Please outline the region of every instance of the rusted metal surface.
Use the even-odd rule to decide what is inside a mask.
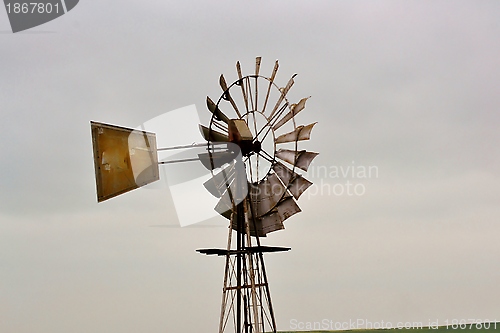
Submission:
[[[229,163],[237,157],[237,154],[232,151],[228,150],[226,151],[204,153],[198,154],[199,159],[202,164],[209,170],[213,170],[219,168],[225,164]]]
[[[314,158],[320,153],[312,152],[308,152],[304,150],[299,152],[298,151],[298,155],[295,166],[305,171],[307,171],[309,166]]]
[[[253,136],[245,120],[243,119],[231,119],[228,124],[229,126],[229,141],[238,143],[244,141],[252,140]]]
[[[243,78],[241,70],[241,66],[239,61],[237,61],[236,66],[237,70],[238,78],[239,79],[238,84],[241,88],[243,97],[244,99],[246,112],[250,111],[249,110],[248,105],[248,98],[246,93],[245,90],[243,82]]]
[[[279,63],[278,60],[276,60],[271,77],[269,79],[269,83],[268,88],[266,94],[266,96],[262,110],[263,114],[265,112],[267,105],[271,88],[274,82],[275,77],[279,67]]]
[[[221,133],[217,131],[213,130],[210,131],[207,127],[200,124],[199,127],[201,133],[205,139],[206,141],[217,142],[228,142],[229,140],[228,135]]]
[[[213,113],[217,120],[220,120],[226,123],[227,124],[229,120],[229,119],[209,97],[207,95],[207,106],[209,110],[209,111]]]
[[[284,226],[277,210],[275,209],[270,213],[258,219],[260,225],[259,228],[258,233],[260,237],[265,236],[269,233],[280,230],[284,229]]]
[[[253,212],[256,217],[260,217],[270,212],[278,203],[286,192],[286,189],[275,174],[271,174],[267,179],[256,185],[251,185],[250,190],[250,197],[252,201]]]
[[[154,133],[142,131],[101,123],[91,122],[91,128],[93,145],[94,161],[98,203],[150,183],[159,180],[158,161],[156,147],[156,137]]]
[[[256,63],[255,74],[256,76],[259,75],[261,62],[261,57],[256,57]]]
[[[303,177],[299,175],[297,175],[289,186],[288,191],[293,195],[295,199],[298,199],[313,183]]]
[[[289,164],[294,165],[296,161],[296,157],[297,155],[296,151],[287,149],[279,149],[274,155],[284,161],[288,162]]]
[[[284,221],[293,215],[301,211],[301,210],[293,198],[294,197],[289,197],[284,199],[276,206],[276,208],[279,216],[282,222]]]
[[[241,118],[241,115],[239,110],[235,102],[230,94],[228,90],[228,87],[225,79],[222,73],[219,80],[219,82],[221,87],[223,91],[223,99],[226,100],[230,102],[237,115]]]
[[[294,131],[281,135],[277,138],[276,137],[275,143],[279,144],[280,143],[285,143],[305,140],[309,140],[311,132],[314,126],[317,122],[313,123],[305,126],[301,125],[297,127]]]
[[[273,130],[277,130],[278,129],[286,123],[301,111],[305,108],[306,101],[310,98],[310,96],[300,100],[298,104],[292,104],[290,107],[291,109],[289,113],[288,113],[282,118],[273,126]]]
[[[232,194],[230,189],[227,190],[222,196],[218,203],[217,204],[214,209],[221,215],[227,219],[231,219],[231,215],[235,208],[233,203]]]
[[[203,184],[206,189],[213,195],[216,197],[220,197],[231,185],[235,178],[235,168],[233,163],[232,163],[208,180]]]
[[[281,149],[276,152],[275,156],[279,158],[307,172],[309,166],[312,161],[318,154],[314,152],[308,152],[304,150],[296,152],[296,151],[285,149]]]
[[[297,174],[295,173],[280,162],[274,162],[276,163],[272,167],[274,171],[278,176],[285,186],[288,186],[291,180],[297,176]]]
[[[252,133],[248,127],[247,122],[243,119],[230,119],[228,124],[229,134],[229,140],[240,148],[242,155],[246,156],[252,152],[254,146],[253,143],[253,137]]]
[[[312,183],[300,175],[294,172],[281,163],[277,162],[273,165],[273,169],[285,186],[287,186],[288,191],[297,199],[312,185]]]
[[[292,77],[284,88],[280,88],[280,92],[281,92],[280,96],[273,109],[270,115],[269,116],[270,120],[274,115],[275,113],[278,109],[282,102],[285,98],[286,95],[293,85],[294,83],[293,77]]]

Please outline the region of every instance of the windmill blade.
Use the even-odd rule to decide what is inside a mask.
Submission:
[[[272,167],[274,171],[278,176],[285,186],[288,186],[293,179],[299,175],[291,170],[281,163],[279,162],[275,162]]]
[[[239,182],[236,177],[221,197],[214,209],[223,216],[230,220],[231,212],[235,211],[237,205],[241,202],[247,198],[247,186],[246,182]]]
[[[261,217],[256,219],[257,230],[253,230],[253,232],[258,234],[261,237],[265,237],[268,233],[284,229],[285,228],[283,222],[290,217],[295,214],[301,211],[301,210],[296,203],[293,197],[287,197],[280,201],[276,207],[267,214]]]
[[[227,163],[229,163],[236,158],[237,154],[229,150],[224,151],[198,154],[199,159],[204,166],[209,170],[213,170],[222,166]]]
[[[310,96],[300,100],[298,104],[292,104],[291,109],[291,111],[287,114],[277,123],[273,126],[273,130],[277,130],[278,129],[286,123],[301,111],[305,108],[306,101],[310,98]]]
[[[300,175],[294,172],[281,163],[277,162],[273,165],[273,169],[283,183],[287,188],[289,192],[293,195],[295,199],[297,199],[313,184],[311,182]]]
[[[238,61],[237,60],[236,66],[238,77],[239,79],[238,84],[241,88],[243,97],[244,99],[246,111],[248,112],[248,99],[244,86],[243,79],[240,62]]]
[[[264,104],[262,109],[262,113],[264,113],[266,109],[267,103],[269,98],[270,90],[274,81],[276,75],[279,67],[279,63],[277,59],[270,78],[269,79],[269,83],[268,87]]]
[[[275,144],[293,142],[305,140],[309,140],[311,132],[314,126],[317,122],[313,123],[305,126],[301,125],[297,127],[294,131],[284,134],[275,139]]]
[[[298,152],[291,150],[285,149],[281,149],[276,152],[275,156],[282,160],[287,162],[307,172],[309,166],[312,160],[320,153],[310,152],[303,150]]]
[[[299,151],[297,160],[295,166],[305,171],[307,171],[312,161],[319,153],[313,152],[308,152],[304,150],[300,152]]]
[[[293,215],[302,211],[301,210],[300,208],[292,197],[287,197],[282,200],[276,207],[279,216],[282,222],[284,221]]]
[[[234,163],[231,163],[230,165],[223,169],[217,174],[203,184],[206,189],[214,196],[220,198],[225,191],[230,187],[235,178],[235,170]]]
[[[227,124],[229,120],[229,119],[217,106],[210,98],[210,97],[207,96],[207,106],[211,113],[212,112],[214,114],[217,120],[220,120],[226,123]]]
[[[276,174],[272,174],[260,183],[256,185],[251,185],[250,190],[250,197],[252,202],[252,206],[253,212],[255,217],[260,217],[270,212],[278,203],[282,199],[286,192],[286,188],[280,181]]]
[[[291,88],[293,86],[294,82],[293,77],[294,79],[295,75],[290,78],[290,79],[287,84],[284,88],[280,88],[281,93],[279,98],[275,105],[275,106],[272,111],[268,118],[271,119],[273,119],[272,118],[282,102],[288,92]]]
[[[261,62],[261,57],[256,57],[256,65],[255,74],[256,76],[259,75]]]
[[[205,126],[199,124],[199,128],[201,133],[202,134],[206,141],[217,142],[229,142],[229,140],[228,135],[219,132],[214,130],[210,131],[210,129]]]
[[[297,175],[297,176],[288,187],[288,191],[293,195],[295,199],[298,199],[313,183],[303,177],[299,175]]]
[[[214,209],[221,215],[227,219],[231,219],[231,215],[235,207],[233,207],[232,194],[230,190],[226,191],[217,204]]]
[[[250,222],[250,232],[252,236],[266,237],[267,233],[275,231],[284,229],[284,226],[281,220],[276,207],[271,212],[261,217],[254,217],[250,209],[247,211],[248,215],[248,219]],[[233,229],[237,226],[233,223]]]
[[[273,212],[262,217],[257,220],[257,225],[258,229],[257,232],[261,237],[265,237],[268,233],[284,229],[285,228],[277,210],[274,210]]]
[[[224,93],[223,96],[224,99],[230,102],[232,106],[239,118],[241,118],[241,115],[237,106],[235,102],[231,96],[229,92],[227,84],[223,74],[221,74],[219,81],[221,87]]]

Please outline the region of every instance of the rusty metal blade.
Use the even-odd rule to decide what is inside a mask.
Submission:
[[[271,120],[277,110],[281,104],[286,95],[294,83],[293,77],[292,77],[284,88],[280,88],[280,92],[281,92],[280,96],[273,109],[271,113],[268,118]]]
[[[256,57],[256,64],[255,75],[259,75],[260,68],[261,62],[261,57]]]
[[[314,158],[318,155],[319,155],[319,153],[303,151],[302,151],[298,153],[298,157],[295,166],[305,171],[307,171],[309,166]]]
[[[285,149],[281,149],[276,152],[275,156],[282,160],[287,162],[307,172],[309,166],[312,161],[319,153],[312,152],[308,152],[304,150],[297,152],[291,150]]]
[[[234,164],[230,164],[230,165],[223,169],[217,174],[203,184],[206,189],[213,195],[220,198],[225,191],[230,187],[235,178],[235,169]]]
[[[309,140],[310,138],[310,134],[314,126],[317,122],[305,126],[301,125],[297,127],[294,131],[281,135],[277,138],[276,137],[275,143],[279,144],[280,143],[285,143],[305,140]]]
[[[217,142],[228,142],[229,140],[228,135],[212,130],[210,131],[207,127],[200,124],[199,127],[201,133],[205,139],[206,141]]]
[[[294,172],[288,168],[284,165],[278,162],[273,165],[273,169],[283,183],[287,188],[290,193],[297,199],[300,197],[303,192],[312,185],[312,183],[300,175]]]
[[[228,151],[215,152],[209,153],[205,153],[197,154],[201,162],[208,170],[212,170],[220,167],[227,163],[229,163],[237,157],[237,154],[233,152],[228,150]]]
[[[223,75],[224,74],[221,74],[219,82],[222,89],[224,93],[223,96],[224,99],[230,102],[237,115],[241,118],[241,115],[237,106],[230,94],[228,90],[228,87],[225,79]]]
[[[276,174],[272,174],[259,184],[252,184],[250,190],[250,197],[252,201],[252,205],[254,216],[260,217],[270,212],[278,203],[283,197],[286,193],[286,188],[280,181]]]
[[[298,199],[313,183],[311,182],[299,175],[297,175],[297,176],[291,183],[288,187],[288,191],[293,195],[295,199]]]
[[[251,210],[247,210],[247,215],[249,223],[249,227],[251,236],[266,237],[266,234],[275,231],[279,230],[284,229],[284,226],[280,219],[277,209],[275,209],[269,213],[264,216],[259,218],[253,217]],[[236,219],[232,219],[234,220],[231,222],[233,230],[237,230],[237,226]],[[240,232],[246,232],[244,229]]]
[[[232,213],[234,209],[235,211],[235,207],[233,207],[232,195],[229,189],[228,191],[226,191],[217,204],[214,209],[225,218],[230,219]]]
[[[291,181],[298,175],[281,163],[279,162],[275,162],[272,167],[274,171],[278,176],[285,186],[288,186]]]
[[[238,60],[236,64],[236,65],[238,77],[239,79],[239,84],[241,88],[243,97],[244,99],[246,111],[248,112],[248,100],[244,85],[243,79],[240,62]]]
[[[269,83],[268,87],[264,104],[262,109],[262,113],[264,113],[265,112],[269,97],[270,91],[270,90],[274,81],[275,77],[279,67],[279,63],[277,59],[271,76],[269,79]]]
[[[282,223],[284,221],[293,215],[299,212],[301,212],[301,210],[295,201],[293,197],[290,197],[283,199],[276,207],[279,216]]]
[[[272,74],[270,78],[270,81],[273,82],[277,73],[279,66],[279,62],[277,59],[275,62],[275,66],[274,66]]]
[[[219,80],[219,82],[223,92],[226,92],[228,89],[228,87],[224,77],[222,73]]]
[[[276,210],[271,213],[260,218],[259,221],[260,226],[259,230],[264,236],[271,232],[272,232],[284,229],[284,226],[277,210]]]
[[[286,123],[301,111],[305,108],[306,101],[310,98],[310,96],[300,100],[299,103],[291,105],[291,111],[285,115],[282,119],[273,126],[273,130],[277,130],[278,129]]]
[[[217,120],[220,120],[226,123],[227,124],[229,120],[229,119],[217,106],[210,98],[210,97],[207,96],[207,106],[211,113],[212,112],[214,114]]]
[[[276,157],[277,157],[284,161],[288,162],[289,164],[294,165],[296,161],[296,151],[285,149],[280,149],[275,153]]]
[[[256,231],[259,236],[263,237],[267,235],[268,233],[284,229],[285,228],[283,222],[284,221],[293,215],[301,211],[293,198],[294,197],[287,197],[281,201],[276,207],[267,214],[261,217],[256,219],[257,230]]]

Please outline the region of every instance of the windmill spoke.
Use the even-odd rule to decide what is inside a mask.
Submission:
[[[274,159],[269,154],[263,150],[262,150],[256,155],[259,155],[264,159],[269,162],[272,163]],[[265,155],[267,156],[264,156]]]
[[[294,83],[294,79],[295,75],[293,75],[290,79],[287,84],[284,88],[280,89],[281,94],[273,109],[273,110],[270,115],[271,119],[272,117],[278,108],[281,104],[284,99],[285,99],[286,95]]]
[[[216,127],[220,130],[225,131],[223,132],[228,133],[228,128],[223,126],[221,123],[214,121],[213,123],[215,127]]]
[[[279,111],[275,114],[273,118],[269,119],[267,131],[266,132],[260,141],[263,142],[267,135],[272,129],[277,120],[282,114],[286,109],[286,108],[288,105],[288,103],[285,103]],[[259,132],[258,135],[260,135],[262,131],[266,129],[266,126],[263,126]]]
[[[250,79],[248,76],[245,79],[245,87],[247,94],[248,97],[250,101],[250,111],[255,111],[256,109],[252,95],[252,89]]]

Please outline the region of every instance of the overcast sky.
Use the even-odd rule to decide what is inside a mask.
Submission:
[[[230,82],[236,78],[235,61],[240,60],[245,74],[253,71],[255,56],[262,56],[261,74],[270,75],[275,59],[281,60],[276,83],[284,86],[292,74],[299,73],[289,96],[292,101],[311,95],[305,110],[298,117],[299,123],[319,122],[305,148],[320,152],[311,170],[374,166],[378,172],[366,178],[340,177],[309,172],[308,178],[317,184],[298,201],[303,211],[286,221],[286,230],[270,234],[265,245],[292,246],[289,253],[268,255],[266,263],[279,330],[289,330],[291,321],[311,322],[326,319],[338,322],[361,319],[379,322],[418,321],[464,319],[500,319],[500,242],[500,152],[500,1],[175,1],[81,1],[72,11],[55,20],[22,33],[11,34],[6,11],[0,9],[0,110],[1,114],[0,213],[0,331],[21,333],[114,332],[193,332],[217,330],[223,278],[224,259],[196,254],[196,248],[225,246],[226,228],[150,227],[154,225],[179,225],[169,191],[137,190],[97,205],[89,121],[93,120],[134,127],[165,112],[193,104],[209,119],[205,106],[205,96],[219,97],[218,77],[222,72]],[[327,194],[327,188],[348,182],[363,185],[364,195]]]

